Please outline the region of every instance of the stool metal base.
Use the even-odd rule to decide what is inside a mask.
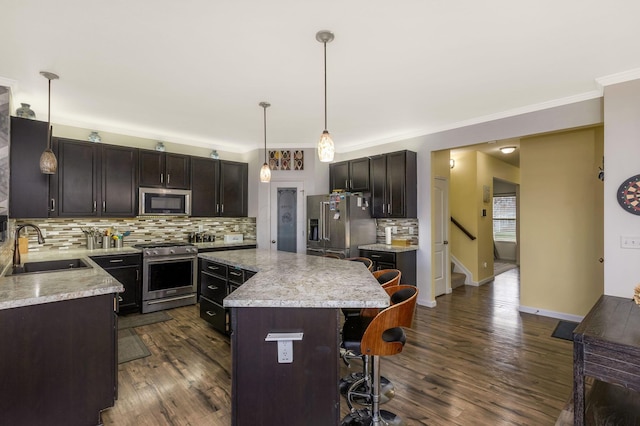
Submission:
[[[353,394],[350,400],[360,405],[367,406],[371,406],[371,400],[370,396],[362,396],[365,394],[369,394],[370,392],[366,381],[362,380],[364,374],[359,372],[357,373],[352,373],[340,379],[339,387],[341,395],[346,396],[351,391]],[[392,382],[383,376],[380,376],[380,398],[379,403],[384,404],[395,397],[395,388]],[[354,388],[351,387],[358,381],[362,382]]]
[[[373,415],[369,409],[364,409],[351,412],[342,419],[341,426],[375,426],[381,425],[390,426],[407,426],[407,424],[402,418],[391,412],[384,410],[380,410],[379,423],[375,425],[373,419]]]

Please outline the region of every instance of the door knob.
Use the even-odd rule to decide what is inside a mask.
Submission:
[[[449,242],[446,240],[444,240],[443,243],[444,245],[448,245]]]
[[[274,244],[276,243],[276,240],[272,240],[271,243]]]
[[[602,263],[604,262],[604,259],[603,258],[599,258],[599,262]]]

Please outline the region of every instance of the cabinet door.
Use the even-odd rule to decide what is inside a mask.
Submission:
[[[364,192],[369,191],[370,187],[369,182],[369,175],[370,171],[369,162],[369,158],[361,158],[359,159],[349,161],[349,183],[350,191],[355,192]]]
[[[57,215],[63,217],[87,216],[99,216],[98,204],[101,198],[99,192],[100,188],[98,183],[100,174],[99,149],[101,145],[76,141],[58,139],[57,144],[58,172],[57,177]]]
[[[136,196],[138,161],[138,149],[108,145],[102,145],[102,192],[101,215],[111,217],[134,217],[136,214]]]
[[[146,187],[164,187],[164,172],[165,168],[164,163],[165,158],[162,152],[142,150],[139,151],[139,185]]]
[[[192,210],[191,215],[198,217],[212,217],[217,215],[216,206],[219,210],[219,161],[212,159],[201,157],[191,157],[191,166],[192,176],[191,180],[192,200]]]
[[[41,173],[39,166],[39,159],[42,152],[46,149],[48,136],[47,123],[23,118],[11,117],[10,176],[9,217],[14,218],[47,218],[49,213],[49,176]]]
[[[387,217],[406,217],[405,206],[405,197],[406,179],[405,175],[406,165],[406,160],[405,151],[387,154]]]
[[[190,157],[185,155],[166,153],[165,156],[165,184],[166,188],[179,189],[191,189],[190,161]]]
[[[345,162],[334,163],[329,165],[330,183],[330,191],[339,190],[339,189],[347,191],[349,190],[349,163],[345,161]]]
[[[122,283],[125,290],[123,293],[119,293],[119,313],[124,314],[122,313],[140,312],[141,308],[141,295],[140,272],[140,266],[128,266],[126,267],[104,269],[121,283]]]
[[[248,183],[248,164],[228,161],[220,161],[220,216],[231,217],[246,217],[248,213],[247,199]]]
[[[371,215],[375,218],[381,218],[386,217],[386,169],[386,156],[382,155],[378,156],[370,157],[370,181],[371,203]]]

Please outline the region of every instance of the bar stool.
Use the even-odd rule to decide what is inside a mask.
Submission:
[[[402,327],[410,327],[413,319],[418,292],[416,287],[409,285],[399,285],[385,289],[390,296],[391,306],[381,311],[367,323],[363,333],[359,336],[356,327],[347,326],[348,319],[343,330],[343,344],[346,349],[357,351],[364,356],[371,359],[370,373],[365,375],[362,379],[353,383],[347,392],[347,402],[351,412],[344,417],[341,424],[354,426],[363,425],[400,425],[404,423],[400,417],[386,410],[380,410],[380,390],[381,386],[380,373],[380,357],[396,355],[402,351],[407,337]],[[361,390],[355,391],[363,382],[367,382],[369,374],[372,382],[369,392],[370,408],[357,410],[353,407],[352,400],[355,393],[362,394]],[[361,326],[368,320],[360,318],[350,321],[359,321]]]
[[[373,262],[371,259],[364,257],[351,257],[349,258],[345,258],[344,260],[361,262],[362,263],[366,266],[369,271],[373,271]]]

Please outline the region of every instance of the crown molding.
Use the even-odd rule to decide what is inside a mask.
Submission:
[[[630,70],[597,78],[596,77],[596,82],[599,86],[601,91],[607,86],[611,85],[630,81],[640,79],[640,68]]]

